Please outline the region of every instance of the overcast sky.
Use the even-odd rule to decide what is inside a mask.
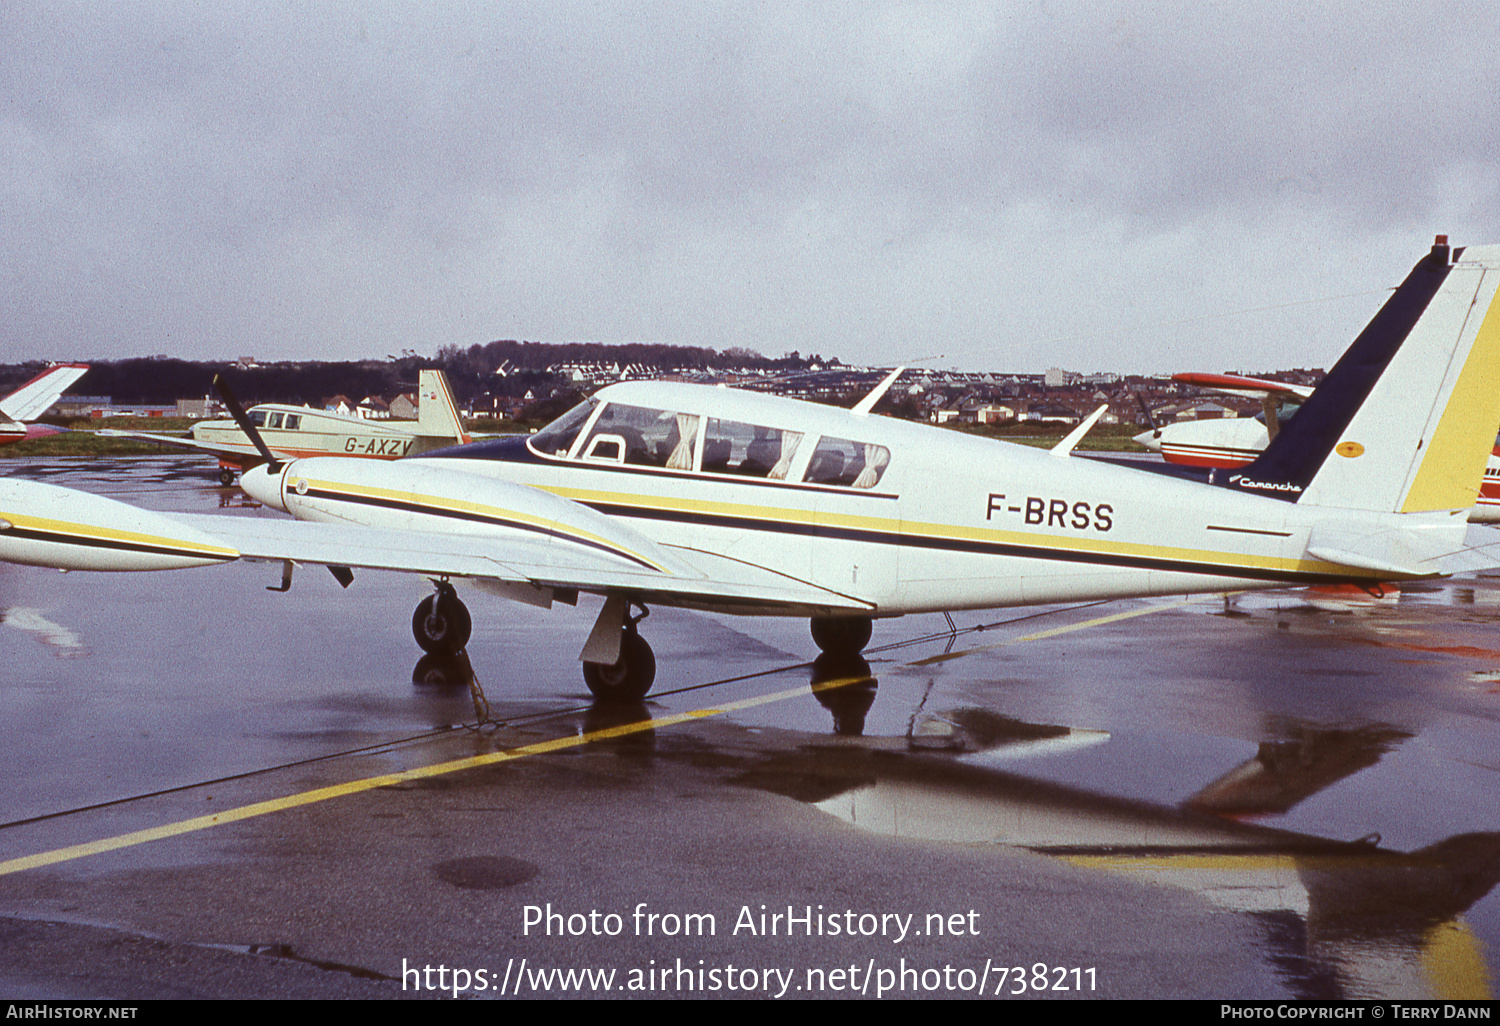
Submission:
[[[0,360],[105,358],[162,353],[189,357],[356,358],[513,338],[537,341],[648,341],[837,356],[849,362],[1022,371],[1264,370],[1330,364],[1440,231],[1458,245],[1500,241],[1500,19],[1491,3],[933,3],[276,3],[6,2],[0,5]]]

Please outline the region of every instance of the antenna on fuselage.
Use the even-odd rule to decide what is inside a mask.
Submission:
[[[1050,450],[1051,455],[1061,458],[1066,458],[1108,408],[1108,404],[1104,404],[1097,409],[1062,440]]]
[[[863,398],[852,408],[852,412],[858,415],[867,415],[890,387],[906,369],[904,365],[898,367],[885,378],[867,395]]]

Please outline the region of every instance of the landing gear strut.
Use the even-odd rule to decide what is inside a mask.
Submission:
[[[467,608],[457,596],[453,586],[446,580],[435,581],[437,592],[419,603],[413,615],[412,628],[415,641],[425,652],[442,655],[453,655],[464,649],[472,632],[472,620]]]
[[[591,693],[600,701],[623,702],[635,702],[644,698],[654,682],[655,668],[654,654],[650,646],[638,633],[637,624],[650,613],[644,606],[640,606],[641,612],[638,616],[626,616],[622,632],[619,659],[613,664],[584,661],[583,666],[584,680]]]
[[[848,617],[812,617],[811,622],[811,632],[813,639],[821,651],[830,655],[851,656],[860,653],[872,636],[872,621],[870,617],[852,616]]]

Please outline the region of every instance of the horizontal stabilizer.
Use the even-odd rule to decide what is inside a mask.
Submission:
[[[0,413],[16,421],[29,421],[41,416],[56,403],[62,392],[79,379],[88,369],[87,365],[70,365],[55,366],[27,382],[10,394],[0,399]]]
[[[1401,525],[1377,527],[1361,522],[1324,522],[1312,527],[1306,547],[1306,555],[1311,558],[1402,579],[1436,576],[1440,574],[1429,561],[1461,545],[1467,526],[1463,518],[1444,515],[1442,520],[1435,520],[1429,525]]]

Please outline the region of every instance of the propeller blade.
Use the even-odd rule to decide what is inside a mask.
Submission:
[[[267,463],[269,471],[273,473],[279,470],[283,462],[272,452],[230,388],[226,379],[221,375],[215,374],[213,381],[213,386],[223,400],[236,424],[247,436]]]
[[[1153,437],[1159,438],[1161,434],[1161,428],[1157,423],[1152,413],[1141,392],[1137,391],[1134,394],[1146,420],[1146,422],[1153,432]]]

